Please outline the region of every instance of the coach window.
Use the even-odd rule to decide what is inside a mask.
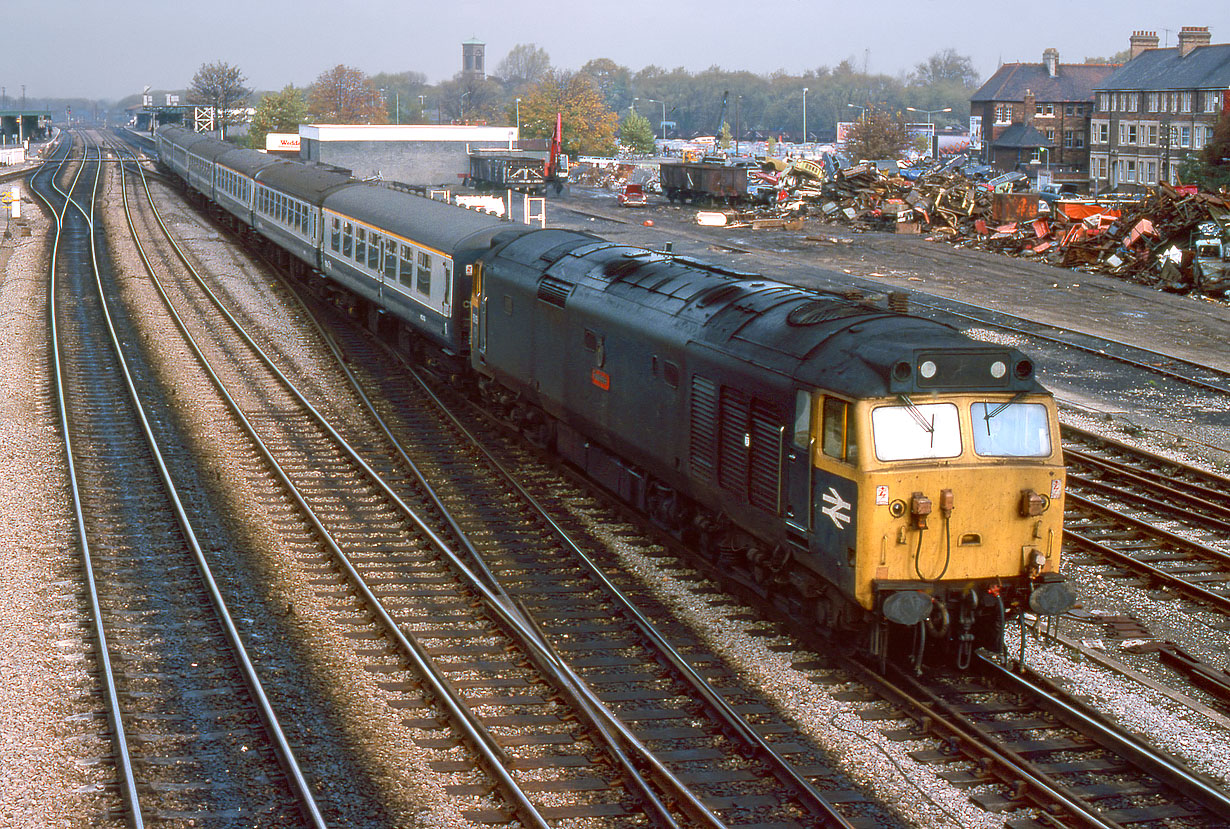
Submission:
[[[857,446],[854,427],[851,417],[851,405],[846,401],[831,397],[825,397],[823,408],[822,431],[822,448],[825,455],[850,463],[857,463]]]
[[[348,258],[352,258],[353,230],[350,222],[343,222],[342,247],[342,256]]]
[[[337,217],[331,217],[331,247],[334,252],[340,251],[341,239],[341,222]]]
[[[431,256],[425,252],[419,250],[418,257],[417,278],[416,289],[418,293],[429,296],[431,291]]]
[[[355,261],[362,265],[365,263],[367,253],[366,234],[366,229],[359,226],[356,230],[355,253]]]
[[[397,257],[396,242],[387,238],[384,242],[384,264],[383,271],[385,279],[389,281],[396,281],[397,271]]]
[[[399,281],[408,288],[412,286],[414,261],[413,260],[414,252],[412,248],[404,244],[400,245],[399,274]]]
[[[382,245],[382,237],[374,232],[371,232],[367,260],[367,265],[370,270],[379,274],[380,268],[380,253]]]

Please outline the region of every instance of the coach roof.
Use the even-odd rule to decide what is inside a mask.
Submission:
[[[327,194],[352,182],[351,177],[332,170],[289,161],[281,161],[260,169],[254,177],[258,182],[311,204],[319,206]]]
[[[450,254],[461,241],[477,233],[486,232],[494,233],[504,229],[525,226],[510,223],[490,214],[453,205],[402,191],[365,183],[341,189],[328,195],[323,203],[325,208],[406,238],[428,247]]]

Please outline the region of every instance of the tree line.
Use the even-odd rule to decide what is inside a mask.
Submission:
[[[685,137],[726,134],[735,139],[834,140],[838,121],[857,121],[873,110],[900,113],[905,120],[924,120],[923,111],[932,110],[936,124],[961,124],[967,118],[969,97],[980,81],[969,58],[949,49],[938,52],[904,75],[894,77],[858,69],[851,59],[798,74],[779,72],[768,75],[712,67],[699,72],[650,66],[634,71],[607,58],[596,58],[575,71],[553,67],[547,52],[534,44],[518,44],[498,63],[494,73],[482,79],[468,79],[461,73],[439,84],[429,84],[421,72],[366,74],[359,69],[340,65],[326,71],[305,89],[291,85],[277,92],[254,95],[239,68],[223,63],[202,64],[187,91],[188,102],[215,107],[217,112],[236,112],[253,103],[257,112],[251,128],[253,146],[261,146],[266,132],[297,131],[298,123],[483,123],[521,126],[523,137],[550,137],[557,111],[564,114],[565,144],[571,153],[609,154],[615,150],[617,129],[652,142],[652,136]]]

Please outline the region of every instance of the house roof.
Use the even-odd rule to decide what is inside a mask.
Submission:
[[[1197,47],[1181,58],[1177,47],[1146,50],[1096,85],[1096,90],[1174,90],[1204,88],[1230,88],[1230,44],[1217,44]]]
[[[1030,125],[1020,122],[1016,122],[1007,127],[1002,133],[991,142],[994,146],[1002,148],[1050,148],[1054,146],[1053,141],[1047,139],[1045,135]]]
[[[1056,76],[1051,77],[1042,63],[1012,63],[1002,65],[992,77],[977,90],[971,98],[971,103],[1002,101],[1023,101],[1026,90],[1031,91],[1037,102],[1083,102],[1092,100],[1094,88],[1116,70],[1118,64],[1059,64]]]

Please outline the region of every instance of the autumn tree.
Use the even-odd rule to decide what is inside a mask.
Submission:
[[[339,64],[332,69],[322,73],[309,89],[307,104],[308,114],[312,119],[323,123],[342,124],[387,124],[387,112],[378,90],[367,75],[358,69]]]
[[[895,159],[911,144],[903,120],[900,116],[881,109],[873,109],[867,113],[865,119],[852,125],[849,131],[846,148],[849,155],[857,159]]]
[[[551,69],[550,59],[547,52],[534,44],[516,44],[497,66],[495,74],[502,80],[506,88],[513,91],[535,84],[542,80]]]
[[[593,79],[608,107],[617,112],[630,104],[632,96],[630,92],[631,84],[631,76],[628,68],[620,65],[608,58],[598,58],[589,61],[582,66],[580,71]]]
[[[382,91],[387,113],[386,122],[403,124],[423,121],[422,113],[429,89],[426,75],[416,71],[405,71],[398,73],[378,73],[370,76],[372,86]]]
[[[655,147],[654,132],[648,119],[636,112],[631,112],[624,119],[620,126],[620,143],[636,154],[646,155],[654,153]]]
[[[307,120],[307,108],[303,90],[290,84],[277,93],[266,94],[257,106],[249,130],[251,146],[258,149],[264,146],[266,136],[270,133],[298,133],[298,126]]]
[[[194,76],[187,91],[189,103],[210,107],[221,135],[224,139],[226,125],[243,121],[243,113],[239,111],[244,108],[251,90],[244,85],[247,79],[239,68],[223,62],[203,63]]]
[[[521,104],[522,137],[550,137],[554,130],[557,112],[562,115],[564,151],[570,155],[611,155],[616,148],[615,132],[617,117],[607,106],[589,75],[553,69],[537,84],[529,89]]]
[[[970,57],[958,54],[952,47],[933,54],[927,60],[916,65],[912,79],[913,84],[920,86],[950,84],[962,86],[973,86],[979,83],[979,73],[974,69]]]

